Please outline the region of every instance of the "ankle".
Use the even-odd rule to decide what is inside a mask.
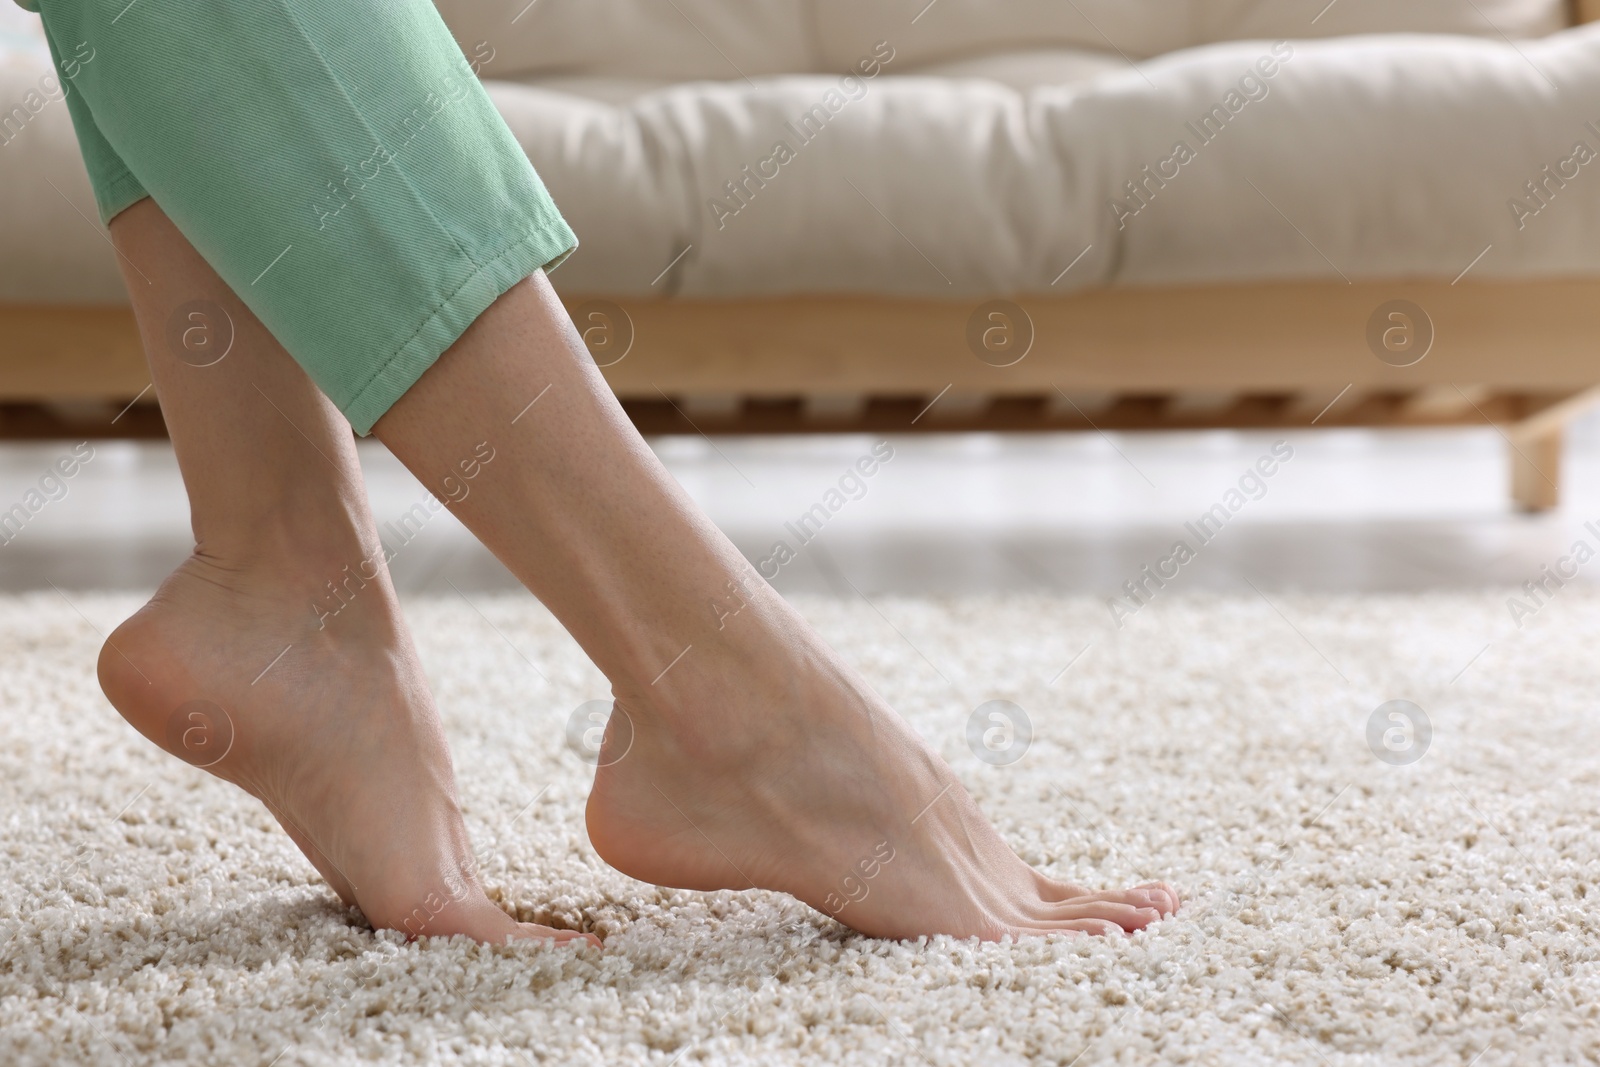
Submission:
[[[816,703],[818,674],[829,672],[823,658],[827,649],[813,649],[804,630],[788,625],[787,605],[774,606],[754,598],[738,616],[726,619],[722,628],[707,627],[685,643],[680,659],[670,660],[675,651],[644,669],[613,680],[616,697],[646,732],[658,727],[688,748],[705,748],[705,753],[738,758],[742,739],[767,744],[773,740],[773,732],[787,729],[787,717],[777,711]],[[727,712],[743,717],[752,706],[767,709],[761,731],[745,731],[745,723],[729,723]]]
[[[347,608],[359,601],[364,608],[353,615],[369,616],[374,608],[385,614],[392,605],[392,589],[388,581],[385,550],[375,537],[367,544],[353,531],[292,524],[265,524],[245,533],[214,535],[199,541],[183,570],[232,602],[250,602],[269,614],[289,613],[301,616],[312,631],[326,628],[333,617],[353,618]]]
[[[265,503],[257,499],[232,511],[224,507],[192,505],[196,554],[231,572],[334,580],[346,569],[367,571],[369,581],[375,566],[362,564],[375,558],[377,571],[382,571],[384,552],[363,517],[364,508],[359,509],[340,499],[305,500],[280,497]]]

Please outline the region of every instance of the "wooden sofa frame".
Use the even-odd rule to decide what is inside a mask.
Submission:
[[[1495,425],[1509,447],[1512,498],[1524,509],[1541,510],[1558,504],[1563,427],[1600,399],[1600,279],[1474,282],[1468,271],[1455,282],[1287,283],[1098,291],[1063,297],[1019,297],[995,322],[1032,342],[1022,359],[982,351],[970,341],[972,320],[984,302],[837,297],[720,300],[564,298],[609,381],[639,428],[646,433],[738,433],[1082,430]],[[164,435],[131,312],[123,307],[0,306],[0,437]],[[1377,357],[1368,328],[1382,305],[1409,300],[1431,324],[1432,346],[1417,363],[1398,367]],[[1575,21],[1600,21],[1600,0],[1573,0]]]

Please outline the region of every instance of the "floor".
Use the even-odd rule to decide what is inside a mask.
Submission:
[[[844,1064],[1210,1062],[1333,1065],[1598,1061],[1599,937],[1586,895],[1600,868],[1592,824],[1600,567],[1580,569],[1555,611],[1508,617],[1504,595],[1600,534],[1600,422],[1570,435],[1562,510],[1530,518],[1508,506],[1505,443],[1493,429],[1435,431],[754,439],[655,441],[666,465],[755,563],[780,539],[796,550],[773,582],[950,763],[1025,860],[1095,886],[1172,879],[1187,900],[1178,917],[1128,941],[1054,939],[1014,945],[869,943],[780,895],[649,890],[602,865],[581,834],[589,765],[572,745],[572,722],[606,687],[574,643],[444,511],[432,517],[392,562],[457,756],[468,823],[494,888],[521,918],[603,933],[605,953],[538,956],[367,933],[245,794],[171,760],[118,724],[87,670],[106,626],[126,615],[188,549],[186,498],[167,445],[99,442],[68,481],[49,474],[73,442],[0,447],[0,517],[26,523],[0,533],[0,595],[0,633],[0,807],[16,816],[0,864],[0,943],[16,966],[0,969],[0,1063],[34,1064],[526,1062]],[[397,523],[424,494],[379,447],[362,450],[379,526]],[[1093,596],[1129,611],[1123,583],[1151,583],[1144,567],[1170,574],[1159,605],[1114,629]],[[1014,762],[993,761],[981,716],[998,704],[1028,726]],[[850,475],[866,455],[880,457],[871,478]]]
[[[1180,538],[1197,551],[1172,582],[1193,591],[1248,592],[1246,581],[1265,591],[1411,591],[1521,585],[1564,554],[1587,520],[1600,517],[1600,421],[1579,424],[1569,438],[1564,507],[1541,517],[1520,516],[1507,503],[1506,444],[1492,428],[1374,432],[985,435],[920,435],[889,440],[893,454],[869,479],[851,480],[851,467],[878,443],[871,437],[657,439],[653,444],[674,475],[755,564],[767,559],[780,538],[797,551],[772,582],[784,593],[946,595],[1035,591],[1121,596],[1123,584],[1169,555]],[[171,449],[164,443],[99,442],[76,476],[28,498],[72,442],[0,447],[0,509],[28,500],[43,505],[3,547],[0,593],[39,589],[149,591],[189,548],[187,507]],[[487,593],[516,587],[511,577],[448,513],[440,512],[397,555],[391,566],[403,594]],[[377,444],[363,444],[362,457],[379,526],[397,521],[425,495],[417,482]],[[1226,496],[1281,437],[1293,455],[1237,497]],[[1203,545],[1190,525],[1214,504],[1241,503],[1235,515]],[[794,532],[802,516],[820,504],[805,532],[815,534],[804,545]]]
[[[0,1063],[21,1067],[459,1065],[610,1067],[1093,1067],[1134,1064],[1327,1067],[1460,1067],[1600,1063],[1600,916],[1589,899],[1600,875],[1600,837],[1593,833],[1600,594],[1574,590],[1446,684],[1485,635],[1511,629],[1495,597],[1447,590],[1401,596],[1171,597],[1112,635],[1094,600],[1018,594],[957,600],[801,598],[807,619],[946,760],[1021,857],[1051,875],[1096,887],[1168,880],[1185,896],[1179,913],[1130,938],[1029,938],[1020,943],[870,941],[780,893],[658,890],[602,863],[583,831],[591,764],[580,733],[607,685],[553,618],[525,595],[428,597],[407,608],[455,757],[462,805],[483,882],[517,918],[600,934],[606,947],[551,951],[374,933],[335,897],[259,803],[219,779],[169,757],[119,722],[89,671],[101,639],[89,624],[131,612],[137,597],[45,592],[0,601],[0,808],[7,818],[0,872]],[[817,861],[837,864],[840,893],[870,904],[918,863],[921,827],[888,820],[869,837],[854,827],[819,846]],[[1096,626],[1103,635],[1064,676],[1057,667]],[[424,922],[453,884],[444,882],[414,912]],[[948,815],[939,792],[924,810],[930,826]]]

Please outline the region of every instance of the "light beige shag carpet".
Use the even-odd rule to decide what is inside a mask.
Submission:
[[[887,1064],[1549,1064],[1600,1060],[1600,715],[1600,598],[1569,588],[1517,630],[1501,594],[1165,600],[1114,629],[1102,602],[1037,598],[800,604],[817,625],[947,757],[1023,857],[1051,872],[1102,885],[1170,878],[1189,898],[1178,917],[1128,939],[1055,938],[1012,944],[871,942],[780,895],[662,891],[609,871],[588,848],[581,819],[589,769],[566,744],[568,713],[606,691],[599,676],[542,608],[524,596],[408,605],[455,749],[467,819],[486,856],[486,882],[519,917],[600,931],[608,948],[577,953],[378,936],[339,904],[264,811],[237,791],[162,754],[127,727],[100,697],[92,671],[98,636],[137,605],[127,598],[38,596],[0,601],[0,792],[5,820],[0,885],[0,1064]],[[976,758],[967,741],[970,712],[993,698],[1025,708],[1034,738],[1022,758],[1002,767]],[[1395,698],[1425,709],[1432,739],[1384,713],[1369,744],[1369,718]]]

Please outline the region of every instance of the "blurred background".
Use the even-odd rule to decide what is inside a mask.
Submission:
[[[1521,586],[1566,552],[1587,521],[1600,520],[1600,423],[1588,418],[1573,429],[1567,446],[1567,497],[1561,507],[1532,517],[1515,509],[1504,494],[1508,450],[1496,430],[1307,430],[1285,433],[1256,432],[870,435],[708,438],[674,435],[651,440],[667,467],[754,563],[767,556],[775,540],[797,541],[788,530],[879,440],[890,441],[895,454],[773,580],[780,592],[835,596],[1049,592],[1121,597],[1121,584],[1166,554],[1191,524],[1278,440],[1291,441],[1295,455],[1182,573],[1174,588],[1251,595],[1246,577],[1264,591],[1388,592]],[[170,448],[163,443],[94,441],[94,457],[70,483],[65,497],[47,507],[0,553],[4,590],[151,590],[191,549],[186,502]],[[438,512],[399,548],[390,566],[403,595],[515,591],[517,583],[447,511]],[[360,451],[379,525],[396,526],[425,491],[380,445],[366,444]],[[0,448],[0,500],[19,500],[68,446],[42,441]],[[1592,585],[1600,568],[1585,568],[1574,581]]]
[[[773,580],[780,591],[840,596],[1045,591],[1116,597],[1279,440],[1295,453],[1175,582],[1183,589],[1377,592],[1521,586],[1562,554],[1600,508],[1595,342],[1600,328],[1600,46],[1596,4],[1563,0],[1184,0],[1180,3],[777,0],[731,5],[721,0],[441,0],[444,20],[583,242],[552,277],[599,364],[668,467],[755,563],[881,439],[895,454]],[[187,510],[105,232],[99,225],[37,17],[0,2],[0,513],[23,499],[80,440],[94,457],[0,547],[0,589],[150,590],[188,549]],[[407,540],[391,566],[404,594],[512,590],[512,579],[443,511]],[[400,522],[424,492],[379,446],[361,446],[378,523]]]

